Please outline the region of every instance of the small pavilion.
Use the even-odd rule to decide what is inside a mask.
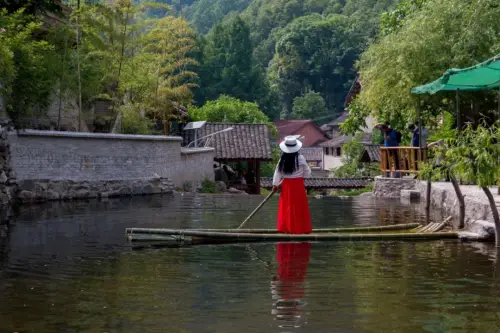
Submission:
[[[246,185],[242,185],[235,184],[233,187],[243,190],[250,194],[260,194],[260,166],[262,162],[268,162],[272,161],[272,152],[268,124],[219,123],[197,122],[192,126],[186,127],[183,132],[183,142],[184,146],[197,147],[211,147],[215,149],[215,154],[214,161],[222,164],[231,165],[237,169],[242,167],[252,181],[247,181]]]

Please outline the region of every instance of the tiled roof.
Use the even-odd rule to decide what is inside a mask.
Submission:
[[[352,136],[348,135],[340,135],[326,142],[320,144],[321,147],[340,147],[342,146],[353,138]]]
[[[309,123],[312,123],[312,120],[308,119],[304,120],[280,120],[274,121],[275,126],[276,125],[280,138],[284,138],[286,136],[293,135],[297,133],[302,127]]]
[[[353,136],[349,135],[340,135],[328,141],[320,144],[321,147],[340,147],[351,140],[352,140]],[[371,138],[372,134],[370,133],[364,133],[362,139],[361,138],[362,143],[367,143],[371,142]]]
[[[198,146],[204,146],[207,142],[207,146],[215,148],[215,160],[236,160],[255,159],[268,161],[272,160],[272,154],[268,126],[265,124],[249,124],[211,123],[207,123],[201,128],[196,130],[198,138],[220,131],[229,127],[234,128],[226,132],[219,133],[205,140],[198,141]],[[183,130],[183,143],[185,147],[187,145],[194,140],[194,130]]]
[[[305,157],[306,161],[322,161],[323,157],[323,149],[319,147],[310,147],[306,148],[301,148],[300,153]]]
[[[367,160],[370,162],[380,162],[380,145],[372,144],[364,144],[365,150],[364,154],[363,159]]]
[[[304,181],[306,188],[311,189],[331,189],[335,188],[344,189],[363,188],[367,186],[372,182],[372,178],[305,178]],[[270,189],[272,186],[272,178],[261,178],[261,187]]]
[[[337,125],[342,123],[348,118],[349,114],[349,112],[348,111],[344,111],[341,115],[331,122],[327,124],[330,125]]]

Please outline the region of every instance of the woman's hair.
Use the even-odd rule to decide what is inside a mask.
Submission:
[[[297,152],[293,153],[282,153],[278,166],[278,170],[283,173],[286,174],[291,174],[299,168],[299,163],[298,158],[299,154],[300,153]]]

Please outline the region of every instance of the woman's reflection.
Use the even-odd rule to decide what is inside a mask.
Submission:
[[[304,281],[306,277],[310,256],[310,243],[278,243],[277,248],[278,276],[274,276],[271,285],[272,296],[274,301],[272,313],[280,323],[279,326],[283,328],[300,327],[305,321],[304,312],[304,308],[306,304],[302,299],[304,296]]]

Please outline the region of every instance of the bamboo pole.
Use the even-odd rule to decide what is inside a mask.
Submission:
[[[274,194],[277,191],[272,190],[271,192],[257,207],[241,224],[237,229],[240,229],[254,216]],[[280,186],[282,182],[279,182],[281,183],[277,186]]]

